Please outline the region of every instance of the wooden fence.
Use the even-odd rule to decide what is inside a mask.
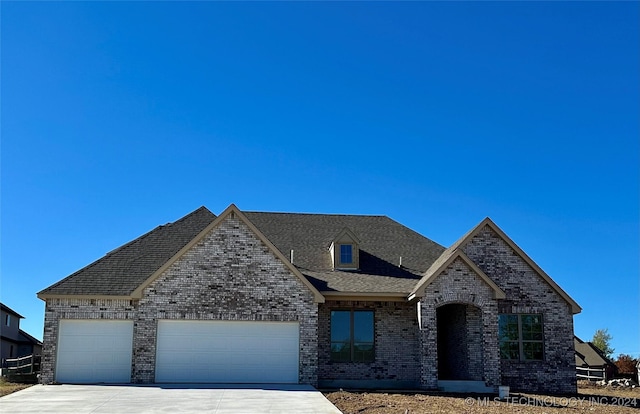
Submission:
[[[40,366],[41,356],[32,354],[32,355],[11,359],[5,359],[3,362],[3,373],[8,375],[15,374],[32,374],[40,371]]]
[[[593,368],[576,367],[578,380],[589,380],[593,381],[604,380],[606,379],[606,368],[597,368],[591,369]]]

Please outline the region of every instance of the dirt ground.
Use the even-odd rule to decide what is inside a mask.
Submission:
[[[433,393],[405,394],[377,392],[350,392],[342,391],[325,393],[326,397],[345,414],[414,414],[493,413],[550,414],[554,413],[571,414],[575,413],[606,414],[620,414],[629,413],[640,414],[640,388],[631,389],[609,388],[580,384],[578,394],[573,396],[556,396],[512,393],[508,399],[500,401],[496,396],[486,396]]]
[[[7,382],[4,378],[0,378],[0,397],[7,395],[12,393],[29,387],[33,385],[34,384],[27,384],[15,383]]]

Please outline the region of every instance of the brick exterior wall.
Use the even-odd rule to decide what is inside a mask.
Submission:
[[[482,380],[484,376],[483,336],[482,314],[482,310],[472,305],[466,305],[466,332],[468,340],[467,345],[469,358],[467,362],[468,375],[471,380]]]
[[[436,389],[438,379],[438,353],[437,310],[442,308],[442,312],[450,312],[446,305],[464,304],[466,330],[459,333],[467,339],[466,353],[469,359],[464,367],[458,367],[458,369],[466,369],[469,376],[476,380],[483,380],[490,388],[500,385],[498,336],[497,331],[498,310],[497,303],[493,296],[493,290],[461,259],[457,258],[430,284],[426,287],[424,296],[420,301],[421,323],[420,342],[421,387],[428,389]]]
[[[506,294],[506,299],[498,301],[498,313],[512,314],[522,313],[543,315],[544,343],[544,361],[522,361],[500,360],[501,384],[508,385],[516,391],[559,393],[573,393],[577,392],[573,335],[573,315],[569,304],[560,296],[514,251],[487,225],[469,242],[462,248],[468,257],[491,278]]]
[[[264,321],[298,322],[300,327],[300,359],[299,382],[315,385],[320,381],[355,381],[413,383],[425,389],[436,389],[438,380],[438,313],[447,326],[455,322],[460,328],[449,332],[453,340],[465,341],[466,345],[458,354],[465,359],[448,367],[469,379],[485,381],[488,386],[509,385],[515,391],[566,393],[577,392],[573,342],[573,318],[570,305],[560,296],[487,225],[460,249],[506,293],[506,299],[493,299],[493,290],[461,259],[457,258],[427,287],[419,303],[390,302],[329,301],[323,304],[316,304],[310,291],[239,218],[230,215],[148,286],[139,301],[110,299],[48,299],[46,303],[41,381],[46,384],[54,382],[59,320],[64,319],[125,319],[134,321],[132,368],[132,383],[154,383],[157,321],[162,319]],[[375,361],[370,363],[339,363],[330,361],[330,312],[334,309],[370,309],[374,311]],[[534,313],[543,315],[544,337],[544,360],[527,362],[500,360],[497,316],[502,313]],[[455,358],[443,352],[440,357]]]
[[[403,302],[368,302],[346,301],[329,301],[319,306],[318,327],[319,381],[332,381],[357,380],[366,383],[373,384],[381,382],[392,383],[396,381],[419,383],[420,374],[418,342],[418,331],[416,305]],[[375,362],[366,363],[332,362],[330,358],[330,319],[331,310],[349,310],[347,309],[366,310],[374,310],[374,320]]]
[[[53,383],[59,319],[133,319],[134,324],[132,383],[153,383],[155,374],[156,338],[157,320],[162,319],[268,321],[297,321],[300,327],[300,355],[299,382],[316,385],[318,372],[318,305],[314,302],[312,293],[254,234],[240,219],[229,216],[171,266],[143,291],[142,299],[137,303],[113,300],[97,301],[48,299],[45,317],[45,348],[42,363],[42,383]]]

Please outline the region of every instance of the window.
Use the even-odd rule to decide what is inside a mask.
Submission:
[[[6,326],[10,326],[10,316],[11,315],[7,314],[5,316],[5,324]]]
[[[375,360],[374,345],[374,315],[373,311],[356,310],[337,310],[331,312],[331,360],[337,362],[371,362]]]
[[[353,246],[350,244],[341,244],[340,247],[340,264],[352,264],[353,262]]]
[[[342,231],[335,236],[329,247],[329,251],[331,256],[331,260],[334,270],[357,270],[359,267],[359,245],[360,241],[352,231],[345,227]]]
[[[499,316],[499,330],[500,352],[502,359],[517,360],[543,360],[543,334],[542,315],[538,314],[503,314]]]

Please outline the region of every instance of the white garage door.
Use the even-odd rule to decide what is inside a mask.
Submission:
[[[127,383],[131,381],[133,321],[96,320],[60,320],[56,372],[56,381],[63,383]]]
[[[299,323],[230,321],[177,321],[163,320],[158,322],[156,369],[155,382],[192,382],[247,383],[298,383],[299,339]]]

